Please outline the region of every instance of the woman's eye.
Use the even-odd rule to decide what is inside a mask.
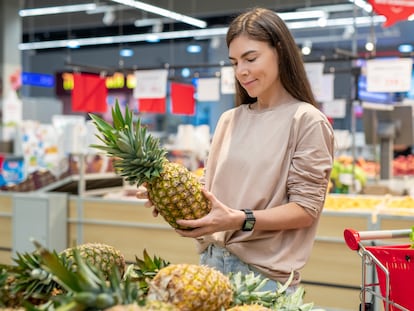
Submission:
[[[250,58],[252,59],[247,59],[248,62],[253,62],[257,59],[255,58]]]

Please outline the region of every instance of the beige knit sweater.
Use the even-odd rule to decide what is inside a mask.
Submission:
[[[327,119],[320,111],[310,104],[298,102],[274,107],[260,111],[250,110],[246,104],[226,111],[221,117],[217,125],[212,142],[205,173],[206,188],[212,192],[218,199],[228,206],[235,209],[249,208],[253,210],[267,209],[290,202],[295,202],[308,211],[316,220],[310,228],[282,231],[261,231],[255,230],[251,232],[235,231],[219,232],[198,241],[200,253],[211,243],[224,247],[269,278],[283,282],[288,278],[293,269],[296,273],[296,282],[300,281],[299,270],[304,266],[310,255],[313,245],[319,218],[323,207],[333,160],[334,146],[333,130]]]

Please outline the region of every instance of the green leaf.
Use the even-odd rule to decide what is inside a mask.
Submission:
[[[35,246],[39,252],[42,260],[42,264],[46,270],[53,274],[56,278],[56,282],[57,282],[63,287],[69,290],[76,291],[81,290],[81,286],[79,281],[75,274],[67,269],[62,263],[59,257],[56,253],[51,252],[45,248],[38,242],[34,240],[33,242]]]

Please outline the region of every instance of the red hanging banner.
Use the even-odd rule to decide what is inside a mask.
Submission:
[[[407,20],[410,16],[414,14],[414,0],[367,0],[372,5],[374,12],[380,15],[384,15],[386,17],[386,21],[382,26],[387,27],[394,25],[397,21],[403,21]]]
[[[166,112],[166,98],[139,98],[138,101],[138,107],[139,112],[154,113],[165,114]]]
[[[171,112],[174,114],[193,115],[195,114],[195,101],[194,97],[195,89],[193,85],[178,83],[171,83],[171,100],[172,108]]]
[[[100,77],[99,75],[77,73],[73,75],[74,81],[74,86],[72,92],[72,112],[80,112],[105,113],[107,110],[107,88],[105,82],[105,78]]]

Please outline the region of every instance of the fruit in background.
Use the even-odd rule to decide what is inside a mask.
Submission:
[[[353,165],[351,160],[349,163],[349,158],[344,158],[334,159],[333,167],[331,173],[330,179],[333,184],[333,192],[338,193],[349,193],[350,186],[354,186],[356,192],[360,192],[365,185],[367,181],[367,177],[363,169],[357,165]]]
[[[100,133],[97,137],[102,141],[103,145],[94,144],[90,146],[99,149],[115,159],[114,163],[115,171],[122,176],[131,184],[146,185],[149,197],[161,215],[172,227],[184,229],[176,223],[176,219],[196,219],[205,216],[211,209],[210,203],[201,192],[202,186],[195,175],[182,165],[168,161],[167,157],[167,151],[159,145],[159,140],[147,133],[145,127],[141,126],[140,118],[134,123],[132,111],[125,107],[125,113],[123,113],[117,100],[112,110],[113,126],[96,115],[90,114],[94,124]]]
[[[397,157],[393,160],[393,175],[395,176],[408,175],[414,175],[414,155],[411,154],[406,156],[401,155]]]

